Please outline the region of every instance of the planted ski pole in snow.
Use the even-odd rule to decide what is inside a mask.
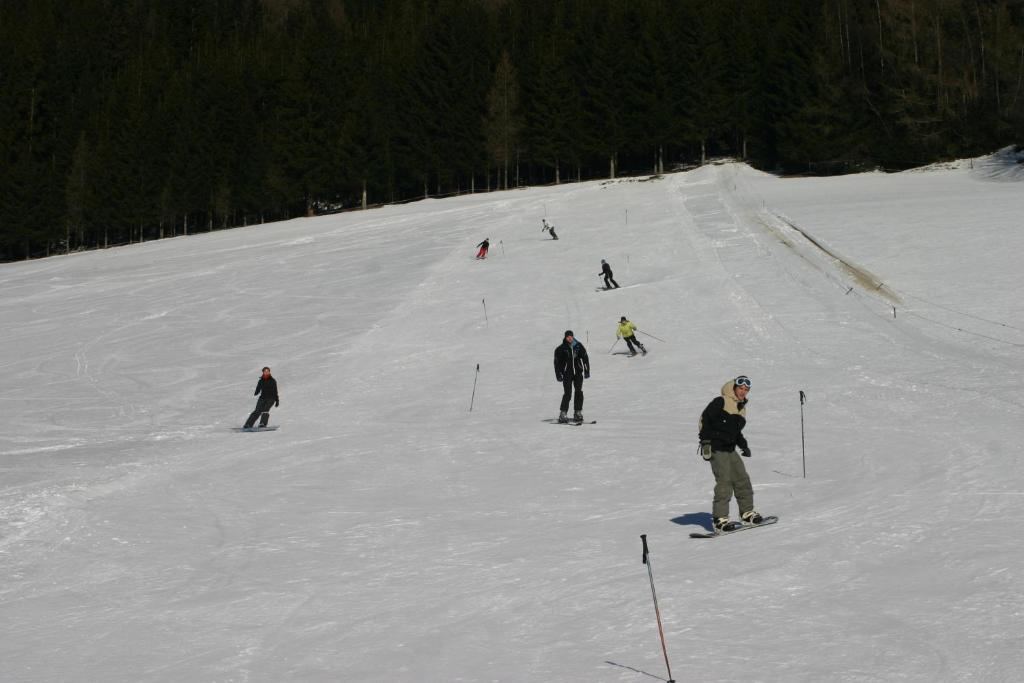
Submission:
[[[485,325],[487,325],[489,321],[488,320],[485,297],[482,300],[483,309],[485,316]]]
[[[646,534],[642,534],[643,554],[642,561],[647,566],[655,609],[658,628],[662,649],[668,673],[668,683],[675,683],[672,677],[665,641],[655,589],[653,575],[653,570],[646,539]]]
[[[799,394],[801,419],[801,442],[802,450],[803,472],[803,478],[806,478],[806,455],[805,448],[804,425],[804,413],[803,408],[805,401],[805,394],[803,390],[799,390]]]
[[[500,245],[502,252],[504,258],[505,255],[505,251],[503,245],[503,240],[499,240],[499,247]]]
[[[613,349],[614,349],[617,344],[619,340],[619,338],[616,338],[616,339],[611,348],[610,348],[608,353],[611,354]]]
[[[472,412],[473,407],[475,399],[475,391],[477,384],[477,380],[479,373],[480,368],[479,364],[476,364],[476,370],[474,378],[473,391],[472,391],[470,407],[469,408],[469,412]]]

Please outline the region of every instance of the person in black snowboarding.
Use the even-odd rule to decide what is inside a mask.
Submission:
[[[573,421],[579,424],[584,420],[582,412],[584,397],[582,390],[583,380],[590,378],[590,368],[588,354],[582,343],[575,339],[571,330],[567,330],[564,335],[563,342],[554,350],[554,368],[557,381],[562,382],[564,391],[560,406],[559,423],[569,423],[567,415],[570,399],[573,399],[574,411]],[[575,387],[575,396],[572,395]]]
[[[559,239],[555,231],[554,226],[547,223],[546,219],[542,219],[542,225],[543,223],[542,232],[547,231],[550,235],[553,241]]]
[[[276,379],[272,377],[270,367],[264,367],[253,396],[259,396],[255,410],[250,415],[244,425],[244,429],[251,429],[259,417],[261,428],[267,427],[269,420],[269,413],[271,406],[279,406],[279,398]]]
[[[746,413],[747,397],[751,387],[750,379],[742,375],[726,382],[721,391],[721,395],[713,399],[702,413],[699,424],[699,435],[702,457],[710,463],[716,481],[712,513],[715,529],[720,532],[733,530],[742,524],[729,520],[730,500],[735,493],[742,521],[751,524],[760,524],[763,520],[762,516],[754,510],[753,489],[743,462],[736,451],[737,446],[744,457],[751,458],[751,452],[742,431],[746,423]]]
[[[607,262],[603,259],[601,260],[602,268],[602,273],[599,274],[599,277],[604,276],[605,289],[617,288],[619,287],[618,283],[614,280],[611,268]]]
[[[635,338],[636,325],[630,321],[625,316],[621,316],[617,332],[617,338],[622,338],[625,340],[631,355],[635,356],[637,352],[633,345],[637,346],[644,355],[648,353],[643,345]]]
[[[487,255],[489,248],[489,238],[486,238],[485,240],[478,244],[479,250],[476,256],[477,259],[485,259]]]

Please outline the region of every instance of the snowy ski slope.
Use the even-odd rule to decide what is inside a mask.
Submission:
[[[650,180],[628,179],[435,200],[0,266],[0,618],[0,681],[645,681],[666,679],[639,535],[648,534],[672,671],[677,681],[1017,681],[1024,670],[1024,548],[1013,528],[1023,502],[1024,188],[985,162],[919,172],[782,180],[730,163]],[[712,476],[696,450],[696,418],[725,380],[742,372],[754,379],[747,427],[757,508],[782,518],[777,526],[708,543],[687,538],[709,522]],[[587,345],[593,362],[584,412],[596,425],[552,427],[561,391],[550,357],[568,327]],[[262,365],[272,366],[282,394],[272,433],[234,434],[254,404],[253,389]],[[646,358],[609,353],[621,314],[650,334]],[[596,293],[601,258],[609,260],[622,290]],[[805,392],[807,478],[802,476],[799,390]],[[475,243],[491,237],[491,258],[474,262]],[[544,216],[558,228],[559,242],[540,232]]]

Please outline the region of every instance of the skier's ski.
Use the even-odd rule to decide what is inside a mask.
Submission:
[[[691,533],[690,538],[714,538],[768,525],[774,524],[779,521],[777,516],[766,516],[760,524],[743,524],[739,527],[730,531],[716,531],[708,533]]]
[[[257,432],[274,431],[278,429],[278,426],[269,426],[265,427],[252,427],[248,428],[244,427],[236,427],[232,428],[233,431],[238,432]]]
[[[577,422],[571,420],[567,422],[560,422],[556,419],[546,419],[542,421],[552,424],[561,425],[576,426],[580,426],[586,424],[595,424],[598,422],[596,420]]]
[[[633,288],[645,285],[646,283],[636,283],[636,284],[614,287],[599,287],[594,290],[597,292],[603,292],[612,290]]]

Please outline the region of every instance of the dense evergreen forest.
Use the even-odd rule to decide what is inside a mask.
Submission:
[[[983,153],[1024,139],[1024,0],[0,0],[0,260],[18,259],[420,197],[669,169],[714,155],[739,156],[762,168],[787,172],[838,172],[868,167],[901,168],[946,158]]]

